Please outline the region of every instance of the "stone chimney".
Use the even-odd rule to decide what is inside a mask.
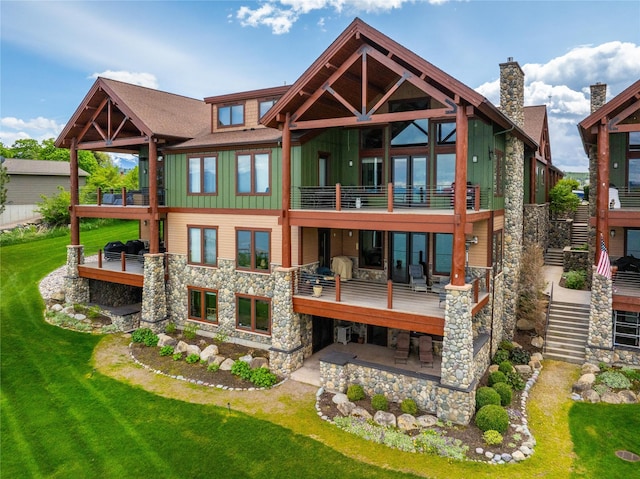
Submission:
[[[514,62],[512,57],[509,57],[507,62],[500,64],[500,108],[504,114],[520,128],[524,128],[524,73],[516,60]]]
[[[591,101],[590,108],[592,113],[602,107],[606,102],[606,95],[607,85],[599,82],[595,84],[590,86]]]

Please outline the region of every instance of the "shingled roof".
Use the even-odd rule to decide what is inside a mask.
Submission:
[[[7,169],[8,175],[23,175],[46,176],[70,176],[70,163],[65,161],[30,160],[26,159],[22,159],[6,158],[3,164]],[[79,176],[90,176],[86,171],[79,169]]]

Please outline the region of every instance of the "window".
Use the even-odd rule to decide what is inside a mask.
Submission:
[[[200,264],[210,266],[217,266],[217,229],[208,227],[190,227],[188,229],[188,262],[192,264]]]
[[[453,234],[438,233],[440,234],[435,234],[434,245],[434,269],[436,274],[450,274],[451,270],[452,253],[453,245]]]
[[[636,189],[640,188],[640,158],[630,158],[628,161],[628,187],[631,189]]]
[[[270,231],[248,230],[237,230],[237,241],[236,245],[237,251],[237,268],[255,271],[268,272],[270,265]]]
[[[629,150],[632,151],[640,151],[640,132],[629,132]]]
[[[262,118],[275,104],[277,100],[275,99],[267,99],[259,101],[259,117]]]
[[[437,123],[437,145],[454,145],[456,142],[456,126],[455,122],[449,122],[445,123]]]
[[[237,192],[240,194],[248,194],[265,195],[270,193],[270,155],[267,153],[254,153],[252,154],[241,154],[237,155]]]
[[[632,255],[636,258],[640,258],[640,229],[627,228],[625,231],[625,256],[630,256]]]
[[[189,304],[188,308],[189,314],[189,319],[202,320],[202,321],[217,322],[217,312],[218,308],[217,299],[217,291],[189,287],[188,290]]]
[[[614,342],[616,346],[623,346],[640,348],[640,313],[636,312],[630,312],[614,310],[613,312],[614,320],[614,334],[615,338]]]
[[[379,149],[383,148],[384,144],[384,130],[381,128],[373,128],[369,129],[364,129],[360,130],[360,145],[361,149]]]
[[[217,159],[214,155],[207,157],[188,157],[188,194],[217,194]]]
[[[494,231],[493,234],[492,259],[493,263],[492,265],[496,274],[502,271],[503,263],[503,234],[502,229],[498,231]]]
[[[270,314],[270,300],[265,298],[260,298],[237,295],[236,300],[236,328],[266,334],[270,334],[271,319]]]
[[[436,176],[435,180],[438,191],[442,191],[451,187],[455,180],[456,161],[456,157],[455,153],[442,153],[436,155]]]
[[[360,233],[359,243],[360,241],[360,266],[368,268],[382,268],[383,264],[383,241],[384,233],[381,231],[362,230]]]
[[[236,105],[220,106],[218,108],[218,127],[225,127],[243,125],[244,123],[244,104],[234,104]]]
[[[361,158],[361,185],[369,187],[382,187],[383,183],[383,159],[380,157],[375,157],[371,158]]]
[[[400,122],[395,122],[391,124],[391,146],[405,146],[426,145],[428,142],[428,119],[418,119],[416,120]]]

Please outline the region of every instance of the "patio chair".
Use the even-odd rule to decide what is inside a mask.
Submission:
[[[408,332],[402,332],[398,333],[396,349],[394,357],[396,363],[403,362],[406,364],[408,359],[410,347],[410,336]]]
[[[427,282],[425,274],[424,276],[422,265],[418,264],[409,265],[409,273],[411,289],[414,291],[420,291],[427,292]]]
[[[433,348],[432,337],[427,335],[422,335],[419,340],[419,356],[421,367],[428,363],[430,363],[433,367]]]

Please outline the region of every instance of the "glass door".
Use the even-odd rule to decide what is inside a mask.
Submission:
[[[394,156],[392,159],[394,195],[394,204],[406,206],[417,206],[426,204],[427,194],[426,195],[427,179],[427,160],[426,156]]]
[[[391,278],[393,282],[402,283],[408,283],[408,240],[408,233],[392,232],[391,235]]]

